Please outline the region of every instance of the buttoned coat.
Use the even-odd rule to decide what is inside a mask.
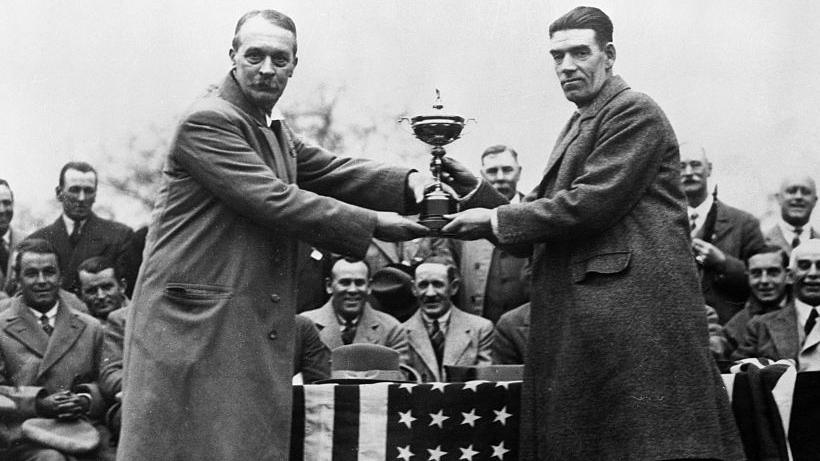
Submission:
[[[413,204],[412,192],[405,188],[409,169],[389,168],[372,161],[338,158],[293,136],[284,123],[269,129],[264,113],[245,98],[231,73],[216,93],[200,100],[183,117],[170,148],[147,237],[146,250],[126,322],[123,418],[118,458],[131,461],[167,459],[180,460],[242,460],[281,461],[289,456],[297,263],[311,246],[358,257],[364,256],[376,224],[376,213],[358,206],[401,212]]]
[[[726,258],[725,266],[721,271],[711,268],[702,271],[701,286],[706,303],[716,310],[721,325],[725,324],[738,312],[743,308],[750,294],[745,263],[749,256],[762,248],[765,244],[758,219],[748,213],[717,200],[717,214],[711,242],[723,252]],[[701,229],[696,237],[703,238]]]
[[[530,314],[531,304],[528,302],[502,315],[494,327],[492,348],[494,364],[524,364],[526,360],[528,339],[530,328]]]
[[[366,343],[382,345],[395,350],[400,354],[401,363],[408,363],[408,348],[407,335],[405,329],[400,322],[390,315],[376,310],[367,303],[363,307],[361,315],[358,321],[353,343]],[[320,308],[304,312],[301,315],[313,321],[319,330],[319,335],[322,341],[331,351],[343,345],[340,326],[332,304],[329,300]]]
[[[470,314],[452,306],[449,324],[445,335],[443,356],[442,361],[444,365],[466,366],[485,365],[492,364],[491,354],[493,325],[489,320]],[[423,320],[420,308],[403,325],[407,331],[409,347],[409,365],[415,369],[421,376],[423,382],[438,382],[446,380],[446,375],[440,372],[433,347]]]
[[[28,238],[41,238],[50,242],[58,253],[63,288],[73,293],[79,286],[77,275],[77,268],[82,262],[91,257],[98,256],[107,257],[117,265],[118,273],[124,274],[129,271],[133,272],[134,256],[133,243],[134,233],[131,228],[121,223],[101,218],[92,212],[81,229],[80,238],[73,248],[69,239],[69,234],[62,216],[58,217],[55,222],[32,233]]]
[[[84,389],[92,398],[89,415],[93,418],[101,417],[106,407],[97,383],[98,375],[102,363],[103,331],[99,321],[88,315],[73,310],[60,301],[52,335],[46,334],[39,321],[20,297],[14,297],[11,306],[0,314],[0,393],[17,400],[19,412],[10,420],[4,420],[0,427],[0,444],[19,440],[22,435],[20,425],[25,419],[36,416],[34,400],[42,389],[47,395],[64,390],[72,390],[74,384],[84,384]],[[7,386],[17,387],[10,390]]]
[[[709,351],[706,320],[691,249],[685,198],[680,186],[678,145],[673,130],[662,111],[648,96],[632,91],[619,76],[610,77],[590,104],[580,109],[564,128],[549,159],[541,182],[523,203],[497,207],[498,241],[523,256],[532,251],[531,331],[522,397],[521,460],[641,460],[691,458],[744,459],[726,392]]]

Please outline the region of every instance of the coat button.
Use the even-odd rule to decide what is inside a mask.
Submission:
[[[269,339],[273,340],[277,339],[278,335],[276,330],[271,330],[268,335]]]
[[[272,302],[276,303],[280,302],[281,298],[278,294],[272,294],[271,297],[270,296]]]

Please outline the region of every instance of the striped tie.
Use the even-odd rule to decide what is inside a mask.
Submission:
[[[433,347],[437,360],[439,366],[441,367],[443,358],[444,342],[445,338],[443,333],[440,328],[438,320],[433,320],[432,327],[429,335],[431,343]]]
[[[42,327],[45,332],[50,336],[52,333],[54,328],[50,325],[48,316],[44,314],[42,314],[39,318]]]

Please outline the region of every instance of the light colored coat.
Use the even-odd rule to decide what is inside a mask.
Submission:
[[[541,182],[523,203],[497,207],[499,243],[522,256],[532,253],[531,330],[522,396],[521,459],[543,461],[701,458],[744,459],[727,394],[709,351],[706,320],[691,250],[685,198],[680,186],[678,145],[672,128],[660,108],[648,96],[632,91],[619,76],[610,77],[592,102],[574,115],[558,138]]]
[[[445,337],[442,365],[471,366],[492,364],[491,353],[493,325],[489,320],[464,312],[453,305],[449,322]],[[440,372],[434,351],[419,308],[414,315],[403,324],[407,331],[409,346],[410,365],[421,375],[424,382],[435,382],[447,380],[445,376]]]
[[[406,331],[399,321],[390,315],[375,310],[369,304],[365,304],[358,322],[355,335],[352,343],[366,343],[382,345],[393,349],[399,352],[401,363],[408,363],[408,345]],[[313,321],[319,330],[319,335],[322,341],[331,351],[343,345],[339,323],[332,304],[330,300],[324,305],[317,309],[304,312],[301,315]]]
[[[10,226],[8,232],[10,232],[9,240],[9,257],[7,267],[3,268],[6,274],[0,273],[0,299],[2,299],[15,294],[16,286],[14,279],[14,267],[16,256],[15,247],[26,237],[20,231],[12,226]]]
[[[147,240],[145,254],[126,322],[123,418],[118,458],[126,460],[239,460],[282,461],[289,457],[297,263],[311,246],[363,258],[372,238],[377,213],[355,205],[401,212],[414,202],[405,182],[409,169],[389,168],[371,161],[338,158],[291,135],[286,125],[273,130],[265,124],[265,115],[246,98],[230,73],[217,93],[201,100],[183,117],[168,154]]]
[[[791,241],[786,241],[780,226],[774,225],[764,233],[764,238],[767,244],[770,244],[782,248],[786,253],[790,255],[792,250]],[[810,230],[810,238],[813,239],[818,238],[819,235],[812,226]]]

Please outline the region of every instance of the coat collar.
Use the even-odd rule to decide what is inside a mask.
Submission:
[[[613,75],[606,80],[598,93],[590,104],[578,109],[581,120],[593,117],[613,98],[620,93],[630,88],[628,84],[618,75]]]
[[[797,313],[793,302],[789,302],[786,306],[776,312],[772,318],[770,332],[775,347],[780,354],[789,358],[797,356],[801,348],[797,322]]]
[[[235,77],[234,71],[231,70],[221,85],[218,92],[219,97],[227,101],[247,114],[261,126],[265,127],[267,126],[265,113],[262,109],[254,105],[245,95],[242,91]]]
[[[450,322],[445,337],[443,359],[443,364],[457,364],[463,355],[469,348],[472,342],[471,334],[472,330],[471,323],[466,313],[453,306],[451,310]],[[443,377],[438,364],[419,308],[407,322],[408,342],[434,376],[434,381],[441,381]]]
[[[314,322],[320,330],[320,336],[327,346],[332,349],[343,345],[341,334],[336,314],[330,300],[321,307],[318,307]],[[377,317],[373,308],[366,302],[357,324],[354,342],[359,343],[363,342],[374,343],[378,342],[381,335],[382,326]]]

